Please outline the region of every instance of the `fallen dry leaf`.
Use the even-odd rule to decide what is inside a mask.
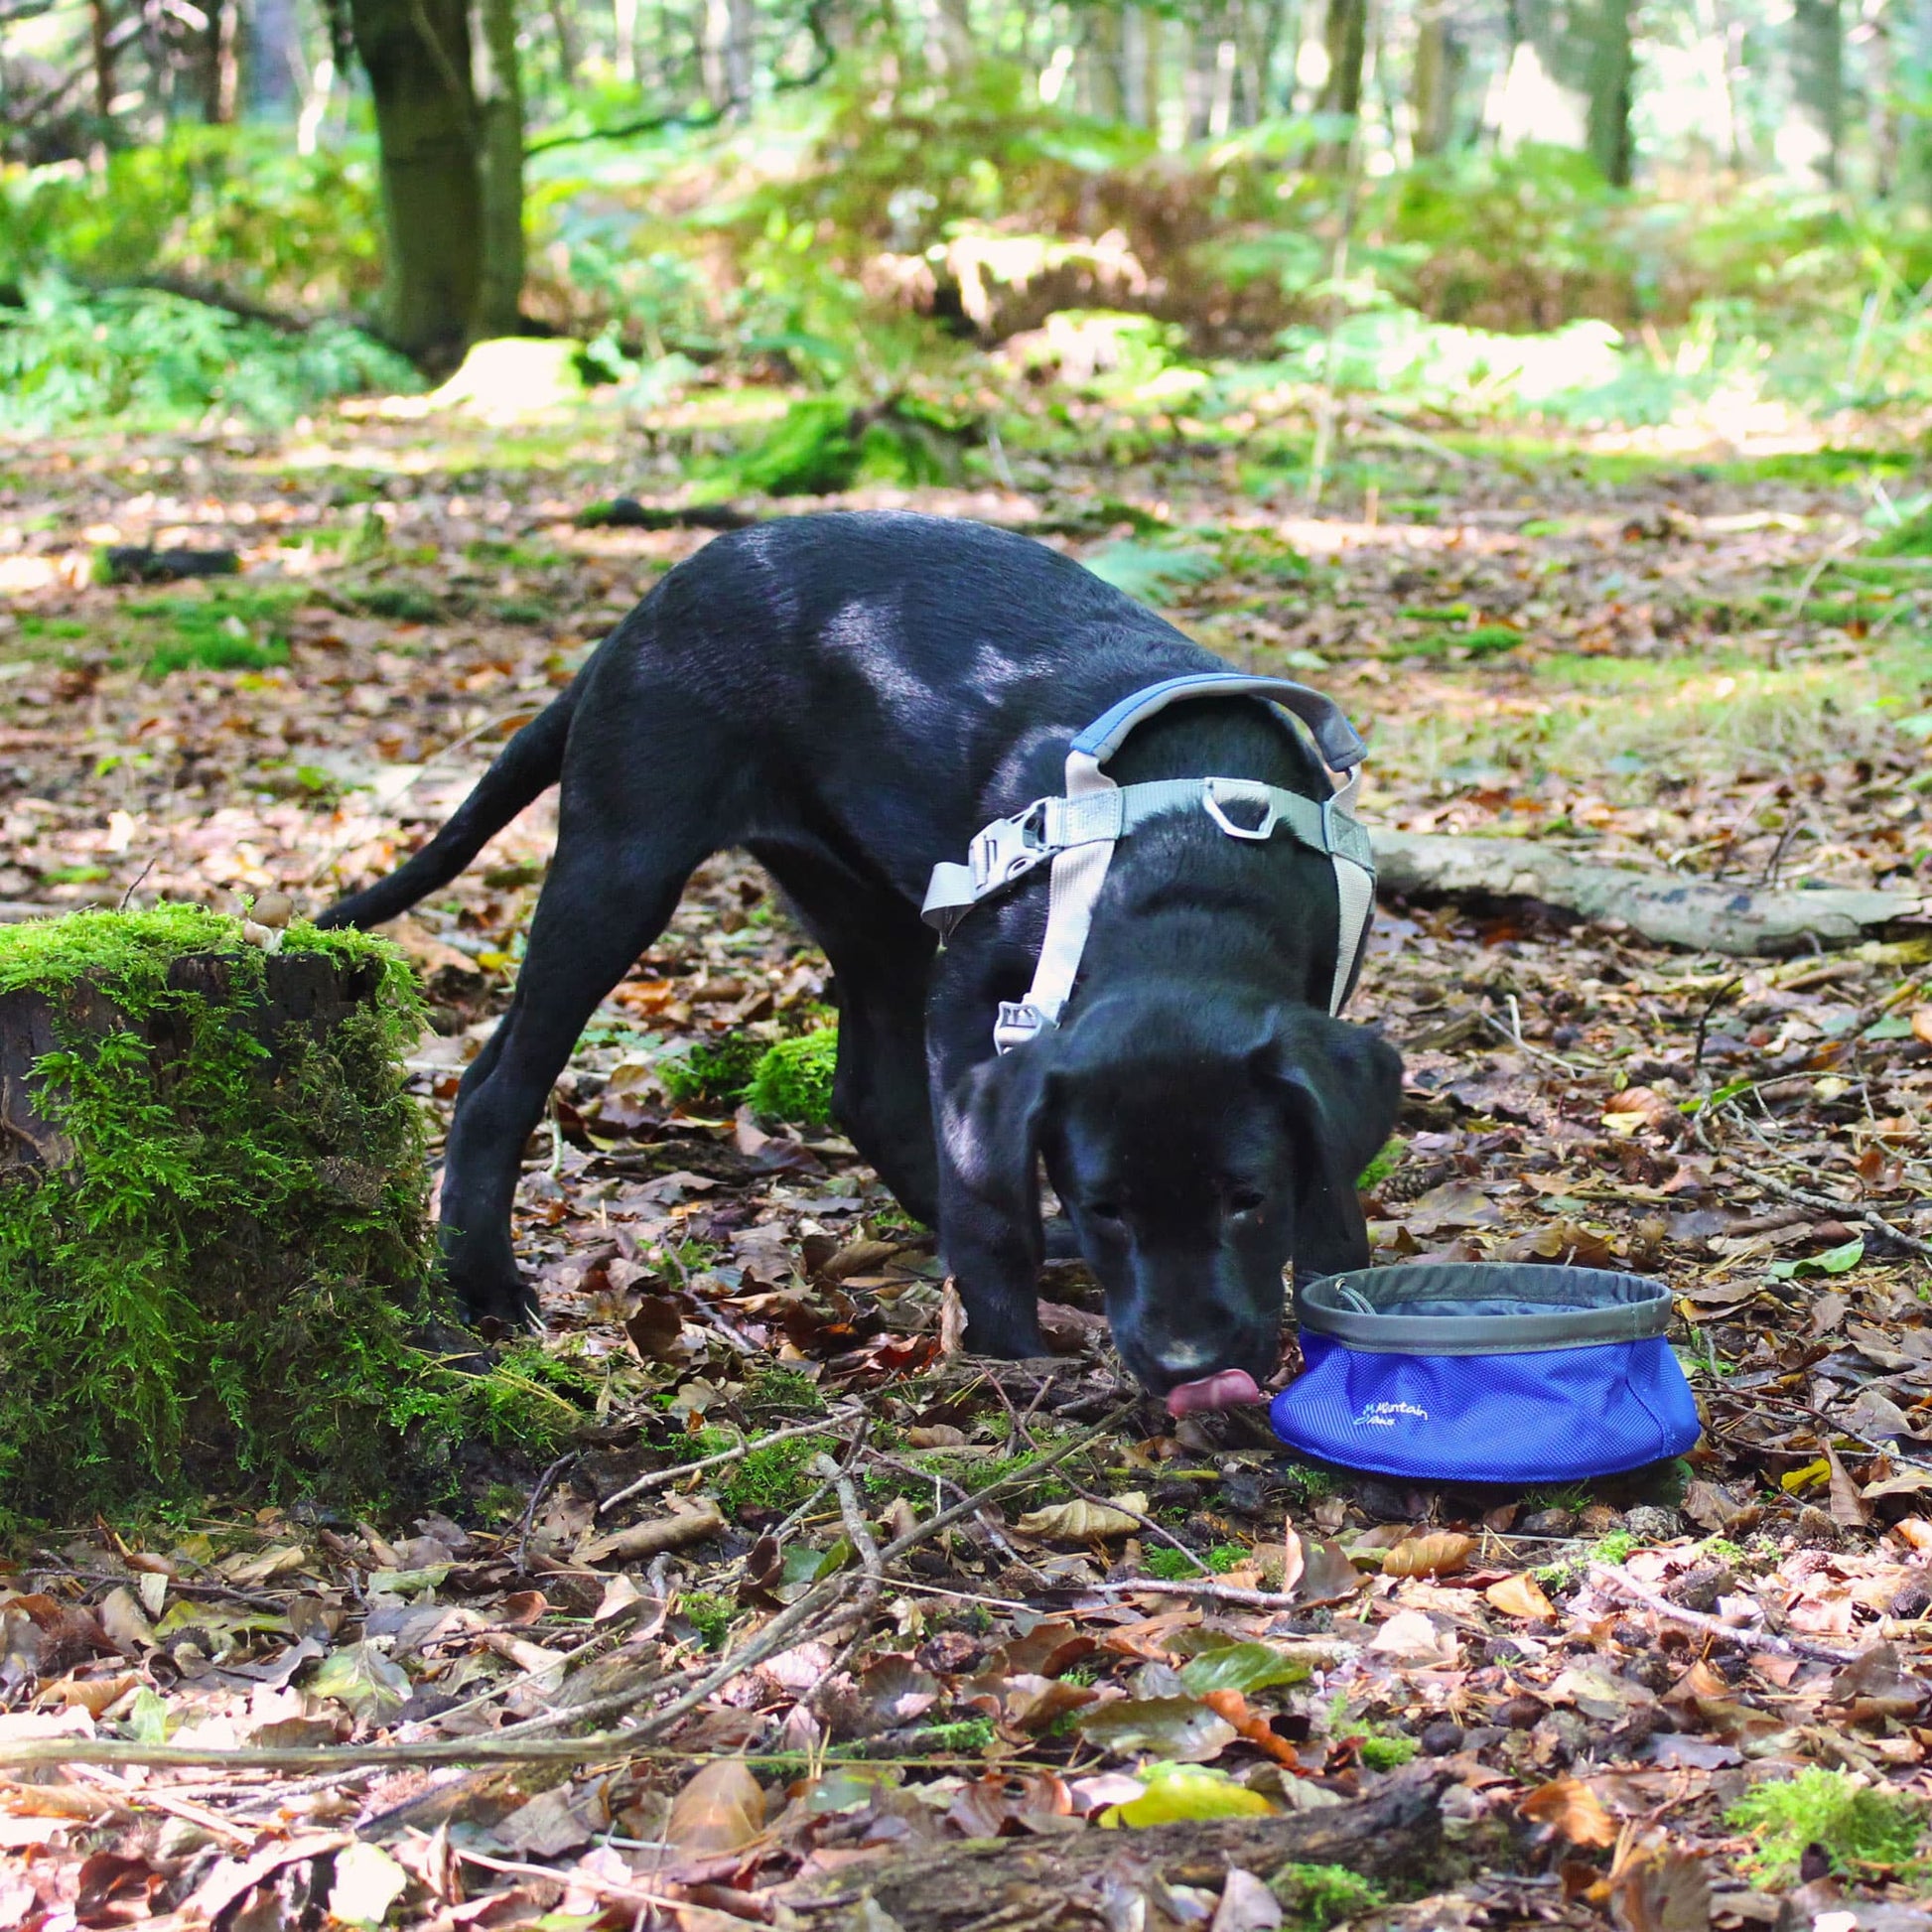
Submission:
[[[720,1853],[737,1851],[754,1842],[762,1833],[765,1814],[764,1792],[747,1765],[741,1759],[718,1759],[704,1766],[681,1788],[672,1804],[664,1829],[665,1840],[684,1853]]]
[[[1476,1546],[1473,1538],[1457,1532],[1434,1532],[1422,1536],[1406,1538],[1387,1551],[1382,1564],[1383,1575],[1393,1577],[1434,1577],[1453,1574],[1461,1569]]]
[[[1553,1619],[1556,1610],[1539,1584],[1529,1573],[1520,1573],[1486,1587],[1483,1597],[1495,1608],[1505,1615],[1539,1621]]]
[[[1577,1777],[1564,1777],[1546,1783],[1530,1793],[1518,1807],[1523,1816],[1573,1845],[1584,1848],[1605,1848],[1617,1842],[1618,1824],[1586,1782]]]

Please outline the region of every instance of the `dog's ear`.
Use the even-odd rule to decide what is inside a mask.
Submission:
[[[974,1195],[1010,1214],[1038,1216],[1038,1155],[1042,1122],[1048,1100],[1055,1035],[1046,1035],[973,1066],[945,1101],[943,1129],[944,1153]]]
[[[1294,1262],[1298,1282],[1369,1265],[1369,1245],[1355,1183],[1393,1130],[1400,1106],[1402,1066],[1398,1051],[1374,1030],[1344,1023],[1310,1009],[1287,1009],[1272,1015],[1267,1037],[1254,1056],[1259,1074],[1284,1092],[1301,1146]]]

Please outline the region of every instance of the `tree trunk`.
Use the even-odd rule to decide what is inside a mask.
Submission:
[[[1604,179],[1616,188],[1629,187],[1632,170],[1630,119],[1633,70],[1630,0],[1591,0],[1578,11],[1588,58],[1585,82],[1587,95],[1587,127],[1589,151]]]
[[[115,46],[112,36],[113,24],[110,0],[91,0],[89,18],[96,115],[104,128],[110,116],[111,104],[116,96]]]
[[[234,121],[239,78],[237,56],[238,0],[210,0],[203,116],[209,125],[226,125]]]
[[[1616,920],[1650,941],[1732,955],[1777,955],[1804,951],[1816,944],[1856,944],[1894,924],[1922,928],[1932,903],[1917,894],[1836,889],[1754,891],[1659,870],[1643,871],[1579,860],[1526,839],[1378,832],[1375,837],[1378,891],[1425,898],[1538,900],[1594,921]]]
[[[613,0],[613,17],[615,64],[619,77],[628,84],[636,85],[640,78],[637,32],[638,28],[638,0]]]
[[[560,78],[565,89],[575,88],[583,59],[576,19],[569,0],[552,0],[550,11],[557,44]]]
[[[1844,113],[1843,39],[1840,0],[1794,0],[1790,37],[1791,106],[1776,145],[1780,164],[1818,189],[1832,188],[1838,184]]]
[[[1118,122],[1126,118],[1126,91],[1124,66],[1124,17],[1118,0],[1105,0],[1091,10],[1083,63],[1087,111],[1099,119]]]
[[[1327,0],[1323,38],[1328,71],[1315,109],[1319,114],[1354,119],[1359,117],[1366,51],[1367,0]],[[1343,166],[1351,144],[1346,138],[1326,140],[1315,152],[1314,166],[1331,172]]]
[[[477,0],[472,26],[475,67],[474,84],[480,110],[483,213],[483,255],[475,334],[480,339],[515,335],[521,326],[520,304],[525,268],[523,217],[523,114],[516,41],[517,29],[515,0]]]
[[[462,0],[348,0],[356,50],[370,80],[381,155],[381,174],[387,244],[383,323],[390,342],[432,373],[447,373],[461,360],[477,311],[483,264],[483,198],[468,17]]]
[[[1466,51],[1448,19],[1443,0],[1425,0],[1418,19],[1413,87],[1414,151],[1418,157],[1446,153],[1453,143],[1457,94],[1467,60]]]
[[[1099,1924],[1163,1923],[1152,1903],[1173,1885],[1220,1886],[1233,1867],[1267,1880],[1292,1863],[1338,1864],[1381,1881],[1425,1878],[1439,1866],[1442,1854],[1441,1790],[1449,1775],[1419,1768],[1394,1776],[1376,1795],[1356,1802],[1257,1819],[1174,1824],[1121,1832],[1097,1831],[940,1848],[868,1866],[863,1887],[877,1911],[812,1914],[830,1932],[849,1932],[887,1918],[910,1932],[970,1932],[989,1925],[1012,1924],[1042,1932],[1072,1932]],[[838,1882],[811,1880],[813,1890],[853,1891],[850,1867]]]

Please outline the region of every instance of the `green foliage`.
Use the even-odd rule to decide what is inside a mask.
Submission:
[[[1362,1762],[1372,1770],[1390,1770],[1412,1761],[1420,1750],[1416,1738],[1392,1733],[1365,1731],[1360,1734],[1359,1748]]]
[[[129,621],[128,643],[151,677],[186,669],[219,671],[268,669],[288,662],[287,615],[305,593],[295,588],[239,589],[223,585],[212,587],[206,595],[176,594],[133,602],[123,608]]]
[[[751,1377],[746,1384],[744,1402],[747,1413],[758,1420],[811,1416],[824,1413],[826,1406],[823,1396],[811,1377],[798,1370],[768,1366]]]
[[[679,1613],[691,1624],[707,1651],[723,1650],[737,1608],[727,1599],[712,1592],[688,1591],[679,1597]]]
[[[1157,1544],[1144,1549],[1143,1568],[1147,1574],[1163,1581],[1177,1582],[1199,1576],[1201,1572],[1198,1565],[1190,1561],[1185,1553],[1169,1545]]]
[[[351,1505],[447,1485],[451,1452],[466,1435],[540,1445],[576,1416],[572,1404],[516,1367],[473,1379],[444,1368],[410,1342],[411,1320],[432,1313],[424,1128],[399,1066],[422,1027],[422,1006],[404,958],[381,939],[298,925],[284,936],[287,955],[321,955],[358,981],[368,1003],[326,1034],[296,1023],[264,1036],[265,956],[242,941],[238,924],[196,906],[164,906],[136,913],[85,913],[0,931],[0,992],[47,999],[58,1047],[36,1061],[41,1111],[72,1151],[0,1185],[0,1515],[47,1517],[185,1495],[243,1476],[262,1494],[324,1491]],[[179,961],[219,960],[182,983]]]
[[[989,1750],[995,1741],[996,1731],[992,1720],[984,1717],[927,1725],[912,1731],[906,1740],[908,1749],[938,1754],[945,1753],[976,1754]]]
[[[1400,1163],[1407,1149],[1408,1143],[1401,1135],[1391,1137],[1357,1179],[1357,1187],[1368,1192],[1385,1180]]]
[[[1220,566],[1214,555],[1201,549],[1169,547],[1132,538],[1106,544],[1083,559],[1085,568],[1126,595],[1144,603],[1159,605],[1169,603],[1177,590],[1207,582],[1219,573]]]
[[[944,483],[956,472],[955,428],[942,414],[909,398],[897,398],[879,410],[858,409],[837,397],[814,397],[792,403],[778,423],[737,458],[729,470],[736,487],[775,495],[836,493],[862,482],[912,486]]]
[[[1334,1864],[1291,1863],[1280,1867],[1269,1879],[1269,1887],[1284,1908],[1285,1922],[1294,1932],[1323,1932],[1344,1921],[1368,1916],[1386,1906],[1387,1896],[1378,1885],[1345,1867]]]
[[[718,1473],[714,1491],[722,1507],[733,1517],[746,1509],[786,1511],[796,1506],[816,1485],[818,1478],[810,1473],[809,1466],[816,1455],[835,1452],[840,1444],[832,1437],[805,1436],[759,1448]]]
[[[759,1117],[817,1127],[830,1122],[838,1039],[837,1026],[825,1027],[775,1042],[760,1056],[746,1093],[752,1109]]]
[[[696,1043],[686,1053],[666,1057],[658,1063],[657,1074],[670,1098],[681,1104],[706,1103],[732,1105],[743,1097],[764,1054],[764,1042],[748,1033],[730,1033]]]
[[[1868,1876],[1914,1863],[1925,1823],[1922,1807],[1904,1797],[1862,1784],[1845,1772],[1810,1766],[1789,1778],[1768,1779],[1753,1786],[1725,1811],[1725,1822],[1755,1842],[1742,1861],[1745,1870],[1762,1883],[1780,1888],[1795,1882],[1802,1854],[1815,1844],[1828,1855],[1833,1870],[1843,1875]]]
[[[281,426],[336,396],[377,388],[405,390],[419,386],[408,364],[354,329],[329,322],[292,336],[183,297],[149,290],[110,290],[84,295],[54,275],[39,275],[24,284],[24,307],[0,307],[0,430],[43,432],[84,420],[114,417],[123,428],[154,428],[230,415],[258,423]]]

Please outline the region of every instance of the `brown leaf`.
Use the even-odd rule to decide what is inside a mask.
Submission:
[[[1921,1041],[1932,1043],[1932,1005],[1919,1005],[1912,1009],[1909,1018],[1913,1035]]]
[[[676,1796],[663,1832],[674,1847],[685,1853],[720,1853],[737,1851],[754,1842],[763,1831],[765,1812],[764,1792],[744,1762],[737,1759],[717,1759],[700,1769]]]
[[[701,1496],[692,1507],[580,1544],[575,1554],[577,1561],[594,1565],[607,1562],[640,1561],[718,1533],[726,1527],[723,1514],[713,1499]]]
[[[1044,1539],[1091,1540],[1127,1536],[1140,1528],[1139,1514],[1146,1514],[1146,1495],[1137,1492],[1118,1499],[1127,1507],[1118,1508],[1077,1497],[1063,1503],[1048,1505],[1022,1516],[1014,1527],[1023,1534]]]
[[[1862,1498],[1859,1485],[1849,1475],[1835,1450],[1827,1445],[1825,1453],[1830,1466],[1829,1510],[1832,1519],[1842,1527],[1856,1528],[1867,1526],[1871,1519],[1870,1509]]]
[[[1555,1608],[1536,1580],[1527,1573],[1520,1573],[1488,1587],[1484,1592],[1485,1600],[1505,1615],[1533,1620],[1546,1620],[1555,1617]]]
[[[1613,1876],[1610,1887],[1610,1915],[1619,1932],[1709,1932],[1711,1920],[1710,1881],[1702,1861],[1668,1848],[1656,1856],[1635,1862]]]
[[[1462,1568],[1475,1547],[1475,1539],[1460,1533],[1443,1531],[1404,1539],[1387,1551],[1382,1566],[1384,1577],[1435,1577],[1452,1574]]]
[[[1295,1540],[1299,1550],[1300,1568],[1292,1587],[1298,1604],[1312,1605],[1341,1601],[1359,1592],[1369,1582],[1367,1575],[1353,1564],[1337,1543],[1328,1539],[1311,1539],[1298,1534]]]
[[[1578,1777],[1565,1777],[1548,1782],[1529,1794],[1518,1807],[1523,1816],[1573,1845],[1585,1848],[1604,1848],[1616,1843],[1618,1825],[1589,1786]]]
[[[682,1335],[683,1319],[676,1301],[670,1297],[646,1296],[641,1298],[635,1311],[623,1320],[624,1331],[640,1358],[647,1361],[672,1359]]]

